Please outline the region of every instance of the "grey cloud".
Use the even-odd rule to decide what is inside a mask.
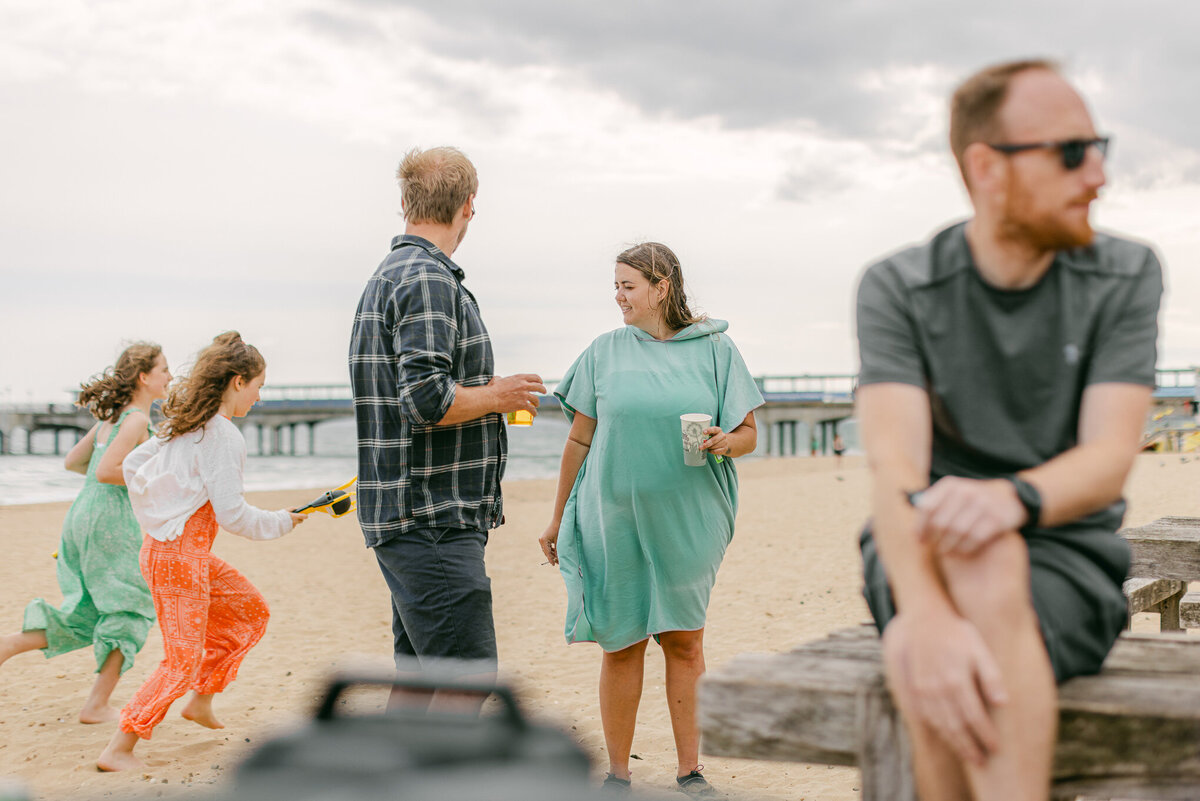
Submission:
[[[905,130],[917,135],[921,120],[906,120],[903,99],[863,87],[864,75],[928,66],[939,68],[947,79],[939,94],[947,94],[953,82],[984,63],[1038,54],[1061,59],[1072,74],[1096,74],[1114,90],[1102,111],[1125,118],[1160,120],[1159,133],[1186,147],[1200,147],[1200,115],[1191,99],[1200,96],[1200,65],[1193,39],[1200,28],[1200,4],[1165,0],[1111,0],[1054,5],[1035,0],[1014,0],[988,8],[946,0],[839,0],[764,0],[735,6],[716,0],[681,2],[626,0],[582,4],[539,0],[440,0],[433,12],[443,34],[430,44],[444,53],[509,65],[561,64],[635,102],[646,111],[689,117],[716,115],[729,127],[757,127],[804,121],[829,134],[871,140],[906,139]],[[375,14],[400,5],[394,0],[346,0],[346,7]]]
[[[833,164],[797,161],[782,177],[776,189],[775,195],[778,199],[791,202],[805,203],[821,200],[827,200],[832,196],[856,186],[859,182],[852,169]]]
[[[318,10],[306,10],[296,14],[295,18],[301,25],[341,43],[356,46],[367,44],[381,44],[385,39],[377,28],[365,21],[347,14],[336,14]]]

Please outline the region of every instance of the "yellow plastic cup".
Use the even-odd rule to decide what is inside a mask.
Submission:
[[[507,412],[507,421],[510,426],[531,426],[533,422],[533,414],[525,409]]]

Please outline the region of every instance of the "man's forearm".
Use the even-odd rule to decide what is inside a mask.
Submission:
[[[917,512],[908,501],[905,493],[925,486],[928,479],[913,467],[895,464],[874,469],[872,534],[879,556],[885,567],[897,609],[901,611],[915,611],[932,604],[951,606],[931,545],[923,542],[917,536]]]
[[[929,480],[931,425],[928,397],[924,390],[908,385],[883,384],[862,387],[859,392],[858,407],[862,435],[872,479],[872,527],[875,544],[886,571],[898,609],[915,610],[934,604],[950,604],[932,546],[919,539],[917,528],[918,514],[908,501],[905,493],[925,488]]]
[[[1043,526],[1062,525],[1104,508],[1119,499],[1140,444],[1145,419],[1151,399],[1151,389],[1142,386],[1123,384],[1096,384],[1085,390],[1080,414],[1079,444],[1037,467],[1021,472],[1020,476],[1037,488],[1042,497],[1042,509],[1038,523]]]
[[[1040,519],[1029,523],[1047,527],[1063,525],[1109,506],[1120,498],[1135,454],[1133,450],[1116,447],[1109,443],[1095,443],[1076,446],[1036,468],[1021,472],[1020,476],[1037,488],[1042,499]]]
[[[465,387],[461,385],[455,385],[455,396],[450,406],[443,417],[438,421],[436,425],[453,425],[468,422],[498,411],[494,393],[490,386],[472,387]]]

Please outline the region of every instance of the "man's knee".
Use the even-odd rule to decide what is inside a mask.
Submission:
[[[974,553],[966,556],[944,555],[940,557],[940,563],[951,598],[961,614],[983,629],[996,625],[1025,625],[1034,613],[1030,580],[1030,569],[1028,549],[1023,537],[1013,532],[998,537]]]

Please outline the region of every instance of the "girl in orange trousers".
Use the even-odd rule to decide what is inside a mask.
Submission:
[[[284,510],[270,512],[250,506],[243,498],[244,439],[231,419],[246,415],[257,400],[265,377],[265,361],[256,349],[246,344],[235,331],[218,336],[199,356],[188,377],[172,390],[163,410],[166,419],[159,434],[126,456],[123,469],[133,511],[146,533],[140,556],[141,568],[151,591],[164,643],[164,659],[121,712],[120,726],[96,762],[101,770],[113,771],[142,767],[133,750],[139,739],[148,739],[175,700],[190,691],[194,694],[181,714],[186,718],[210,728],[223,728],[211,709],[213,697],[233,680],[244,657],[263,635],[269,614],[264,597],[241,574],[209,552],[219,527],[253,540],[280,538],[306,517]]]

